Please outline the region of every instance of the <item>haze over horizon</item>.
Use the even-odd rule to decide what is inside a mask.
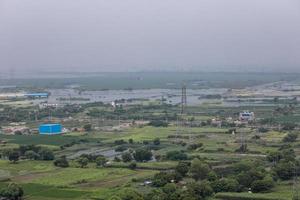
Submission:
[[[300,1],[296,0],[225,0],[191,0],[187,1],[131,0],[124,1],[116,0],[86,0],[46,0],[42,1],[30,0],[0,0],[0,68],[1,72],[18,71],[151,71],[237,71],[282,72],[300,72]]]

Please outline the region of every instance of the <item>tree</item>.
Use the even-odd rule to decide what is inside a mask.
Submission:
[[[17,150],[11,150],[9,151],[8,152],[8,159],[14,163],[16,163],[19,159],[20,154],[19,153]]]
[[[66,156],[61,156],[61,157],[57,159],[53,162],[55,166],[64,168],[69,167],[69,164],[66,158]]]
[[[104,167],[108,160],[103,156],[98,156],[96,159],[96,165],[99,167]]]
[[[92,125],[90,124],[85,124],[84,127],[83,127],[85,131],[90,132],[92,129]]]
[[[88,165],[88,161],[90,161],[85,157],[79,157],[77,160],[77,162],[81,168],[83,168],[87,166]]]
[[[24,194],[23,190],[20,186],[15,183],[10,183],[7,187],[0,190],[0,200],[3,196],[4,199],[11,200],[17,200],[21,199]]]
[[[188,173],[189,169],[189,165],[185,162],[179,162],[175,169],[175,171],[183,176],[183,177]]]
[[[129,144],[133,144],[134,142],[132,138],[131,137],[128,141]]]
[[[140,162],[147,161],[151,160],[152,156],[152,152],[149,150],[143,148],[141,149],[137,149],[134,154],[134,156],[135,160]]]
[[[122,157],[123,162],[131,162],[133,158],[132,159],[132,155],[128,152],[124,152],[126,153],[123,153],[121,157]]]
[[[160,145],[160,139],[159,138],[155,138],[153,141],[153,144],[156,145]]]
[[[203,180],[207,178],[209,173],[211,170],[209,166],[205,163],[203,163],[203,162],[196,158],[191,162],[190,172],[192,176],[195,180]]]

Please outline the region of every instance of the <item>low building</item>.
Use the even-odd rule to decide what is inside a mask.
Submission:
[[[39,133],[43,135],[54,135],[61,134],[62,132],[62,125],[60,124],[44,124],[40,125],[39,129]]]

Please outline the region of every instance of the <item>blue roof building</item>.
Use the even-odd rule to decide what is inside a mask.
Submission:
[[[39,133],[43,135],[52,135],[61,134],[62,132],[62,125],[60,124],[43,124],[39,126]]]

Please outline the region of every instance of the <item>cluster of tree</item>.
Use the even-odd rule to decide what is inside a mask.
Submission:
[[[53,160],[54,158],[54,154],[52,150],[48,148],[44,147],[37,146],[33,145],[22,145],[18,148],[12,149],[8,149],[3,151],[1,156],[8,159],[13,162],[15,163],[20,159],[40,160]]]
[[[85,168],[88,164],[89,163],[96,163],[97,167],[104,167],[108,161],[109,160],[102,155],[95,155],[87,154],[83,154],[77,158],[76,161],[79,167],[81,168]]]
[[[295,174],[295,170],[296,171],[298,172],[300,168],[300,164],[298,160],[296,160],[296,155],[293,149],[292,149],[289,145],[281,147],[278,151],[272,152],[270,152],[267,157],[267,160],[272,163],[272,169],[275,175],[279,178],[283,180],[287,180],[292,179]]]
[[[153,156],[152,152],[147,148],[138,148],[140,149],[136,149],[135,151],[130,149],[129,151],[125,152],[121,155],[122,161],[126,163],[131,162],[134,160],[138,162],[145,162],[151,160]]]
[[[211,166],[202,160],[195,158],[190,162],[182,161],[176,166],[175,171],[163,172],[158,173],[154,176],[152,185],[157,188],[147,195],[144,199],[151,199],[150,196],[158,198],[158,194],[160,199],[167,199],[171,197],[164,190],[164,188],[171,184],[181,181],[185,177],[193,178],[193,181],[185,185],[187,189],[183,191],[182,188],[176,188],[171,194],[176,195],[170,199],[185,199],[179,195],[183,193],[185,198],[188,194],[190,199],[195,199],[200,200],[215,193],[222,192],[237,192],[248,191],[249,187],[254,192],[262,192],[270,190],[274,187],[274,181],[271,173],[267,172],[260,164],[250,161],[242,161],[233,165],[233,171],[225,176],[217,174],[211,167]]]
[[[22,199],[22,198],[24,194],[23,189],[18,185],[14,183],[11,183],[7,185],[7,186],[0,189],[0,199],[7,200],[18,200]]]

